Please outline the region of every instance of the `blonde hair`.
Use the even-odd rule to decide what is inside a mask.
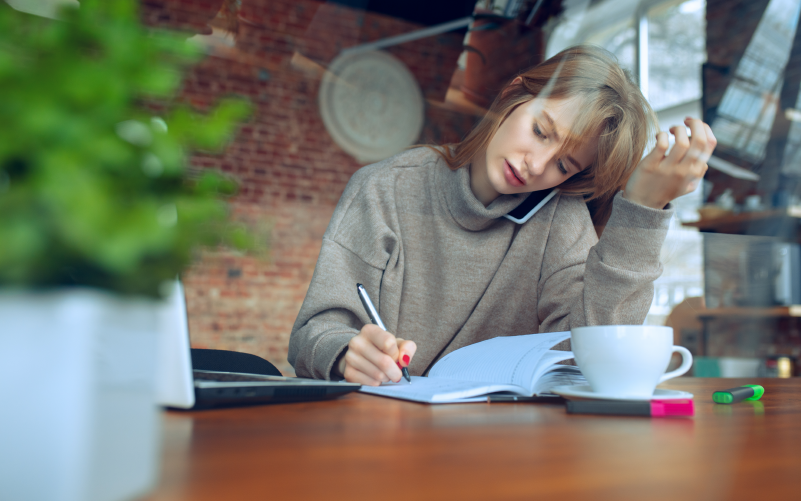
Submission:
[[[567,180],[558,187],[563,193],[584,196],[596,227],[603,227],[611,212],[612,198],[625,184],[639,162],[650,140],[657,130],[657,119],[652,109],[628,73],[620,67],[613,55],[598,46],[580,45],[565,50],[519,75],[523,81],[506,87],[491,105],[490,110],[462,142],[436,149],[453,170],[469,164],[476,155],[485,151],[502,122],[520,105],[536,97],[561,99],[578,97],[581,103],[577,117],[560,151],[560,155],[573,151],[582,144],[584,138],[598,137],[597,156],[590,166]]]

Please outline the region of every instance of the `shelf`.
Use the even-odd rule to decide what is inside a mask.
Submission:
[[[763,307],[732,307],[716,308],[701,310],[697,311],[697,317],[701,319],[724,317],[751,317],[766,318],[789,317],[801,317],[801,305],[793,305],[789,306]]]
[[[695,222],[684,222],[682,226],[698,228],[701,232],[779,236],[783,236],[793,239],[792,235],[796,235],[796,228],[801,219],[801,206],[793,206],[785,209],[755,212],[747,212],[736,214],[730,214],[714,218],[701,219]]]
[[[693,222],[686,222],[682,223],[684,226],[695,227],[702,231],[719,231],[723,228],[732,226],[739,227],[747,223],[770,221],[786,217],[801,218],[801,207],[796,206],[785,210],[779,210],[741,213],[735,214],[730,214],[714,218],[704,219]]]

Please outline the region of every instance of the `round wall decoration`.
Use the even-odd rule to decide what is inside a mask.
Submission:
[[[386,52],[372,51],[338,56],[330,65],[322,80],[319,92],[319,108],[325,127],[338,145],[361,162],[366,163],[381,160],[401,151],[416,141],[420,135],[424,118],[423,97],[418,84],[414,77],[402,62]]]

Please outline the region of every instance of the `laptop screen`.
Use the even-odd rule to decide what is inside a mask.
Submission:
[[[163,302],[159,310],[159,355],[157,369],[156,394],[158,405],[182,408],[192,408],[195,403],[195,398],[186,305],[183,287],[180,280],[176,280],[171,286],[170,294]]]

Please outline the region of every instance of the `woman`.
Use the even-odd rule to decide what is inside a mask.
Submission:
[[[514,79],[494,101],[487,115],[463,142],[443,148],[415,148],[359,170],[346,187],[324,237],[313,279],[291,334],[288,357],[299,376],[340,379],[371,385],[401,380],[400,364],[414,375],[424,375],[435,361],[453,350],[491,337],[566,330],[583,325],[642,324],[651,303],[654,281],[662,272],[658,256],[672,215],[668,202],[693,190],[703,176],[716,141],[707,124],[687,118],[692,140],[681,125],[670,129],[677,142],[667,156],[668,134],[659,131],[654,149],[643,158],[644,149],[656,125],[654,113],[636,86],[605,50],[588,46],[578,46],[564,51]],[[504,217],[534,192],[555,188],[560,191],[526,222],[518,224]],[[389,331],[371,324],[356,294],[355,283],[364,283]]]

